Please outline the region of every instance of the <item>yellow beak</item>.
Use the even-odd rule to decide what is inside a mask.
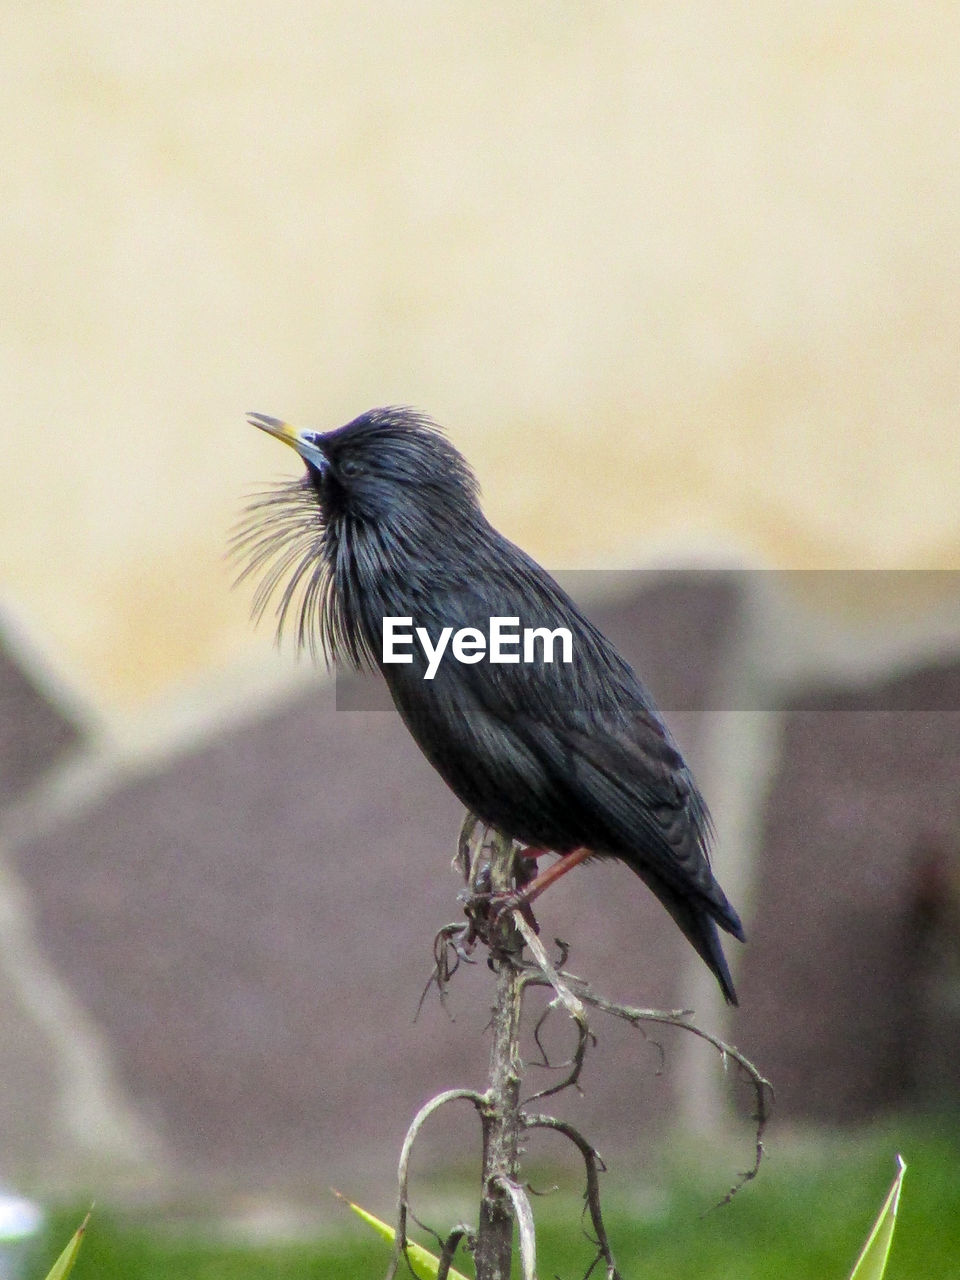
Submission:
[[[317,433],[301,431],[281,420],[264,414],[250,413],[247,417],[248,422],[291,447],[307,462],[322,471],[327,465],[327,459],[318,443]]]

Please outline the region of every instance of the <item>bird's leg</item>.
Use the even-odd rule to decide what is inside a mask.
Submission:
[[[547,869],[520,884],[515,892],[506,895],[494,904],[495,913],[499,915],[502,911],[517,909],[524,910],[525,919],[531,903],[555,881],[591,856],[593,851],[585,847],[579,847],[563,855]],[[540,854],[543,850],[534,850],[534,857]]]
[[[537,877],[537,864],[539,857],[547,852],[544,848],[529,846],[525,846],[517,850],[515,865],[515,880],[518,891],[522,891]]]
[[[537,878],[537,864],[539,857],[548,851],[542,848],[531,846],[515,847],[513,871],[516,890],[500,899],[495,894],[492,899],[492,913],[491,917],[494,921],[505,909],[512,909],[511,904],[515,904],[532,930],[539,934],[539,925],[528,902],[524,898],[525,891]]]
[[[529,926],[534,932],[539,933],[539,925],[525,896],[527,889],[537,878],[537,864],[539,857],[546,853],[545,849],[533,846],[515,847],[515,854],[513,864],[513,875],[516,887],[515,891],[505,896],[507,906],[500,906],[501,899],[495,894],[492,900],[493,906],[492,919],[496,920],[504,909],[512,909],[514,905],[521,913]]]
[[[535,846],[513,846],[512,875],[516,888],[508,893],[492,893],[490,861],[484,858],[491,829],[482,826],[479,819],[468,813],[462,829],[458,855],[454,861],[467,880],[467,890],[459,895],[469,922],[463,944],[470,951],[478,937],[484,937],[488,928],[497,920],[504,910],[515,907],[520,910],[531,929],[539,933],[539,927],[523,896],[526,889],[536,878],[538,857],[549,851]],[[479,826],[480,838],[475,837]]]

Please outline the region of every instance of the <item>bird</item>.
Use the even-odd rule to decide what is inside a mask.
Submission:
[[[739,1003],[717,928],[745,942],[744,927],[710,868],[713,825],[705,799],[648,691],[626,660],[546,570],[489,524],[480,506],[478,484],[469,464],[434,420],[406,406],[389,406],[368,411],[330,431],[301,430],[267,414],[248,414],[248,422],[294,449],[304,464],[302,476],[262,491],[249,503],[232,545],[244,564],[239,578],[259,577],[252,607],[258,619],[274,604],[278,636],[292,624],[298,645],[346,669],[380,669],[401,718],[424,755],[467,809],[486,826],[523,845],[533,859],[546,851],[560,857],[517,891],[525,905],[572,867],[595,858],[625,863],[656,896],[714,975],[728,1004]],[[547,653],[546,640],[523,661],[519,637],[569,633],[569,651]],[[491,619],[517,643],[499,645],[501,660],[495,662]],[[445,627],[454,640],[435,661]]]

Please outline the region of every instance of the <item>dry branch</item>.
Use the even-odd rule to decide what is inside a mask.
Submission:
[[[468,886],[463,896],[467,924],[445,926],[433,944],[436,964],[432,979],[443,999],[446,984],[479,941],[485,944],[497,976],[496,999],[491,1019],[493,1041],[488,1089],[483,1093],[459,1088],[438,1094],[421,1108],[409,1129],[401,1151],[396,1242],[386,1280],[393,1280],[406,1249],[406,1225],[410,1212],[408,1183],[410,1154],[424,1123],[445,1103],[462,1098],[471,1102],[480,1117],[483,1141],[483,1165],[478,1229],[475,1234],[463,1223],[453,1229],[442,1243],[440,1280],[445,1280],[457,1249],[463,1243],[474,1253],[477,1280],[509,1280],[516,1223],[523,1280],[536,1280],[535,1236],[531,1204],[519,1176],[520,1134],[531,1129],[550,1129],[575,1144],[584,1162],[586,1185],[584,1197],[597,1254],[586,1275],[602,1262],[608,1280],[620,1280],[602,1217],[599,1178],[605,1165],[591,1143],[570,1124],[548,1115],[528,1113],[529,1104],[578,1085],[587,1050],[595,1041],[587,1020],[588,1008],[625,1021],[642,1031],[644,1024],[670,1025],[697,1036],[718,1051],[724,1066],[733,1061],[749,1081],[755,1096],[755,1162],[725,1197],[726,1202],[760,1169],[771,1085],[739,1050],[696,1025],[689,1010],[656,1010],[618,1004],[593,991],[588,982],[566,969],[567,949],[561,942],[559,960],[552,963],[539,939],[529,910],[512,910],[511,892],[515,886],[513,843],[482,828],[469,814],[462,829],[456,861]],[[525,991],[530,987],[547,987],[555,993],[533,1031],[544,1065],[550,1066],[539,1037],[542,1024],[551,1013],[562,1008],[577,1027],[577,1045],[560,1081],[520,1102],[522,1063],[519,1048],[519,1032]],[[525,946],[531,958],[522,959]]]

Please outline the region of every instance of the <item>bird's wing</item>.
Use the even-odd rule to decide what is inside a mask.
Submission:
[[[515,727],[530,748],[560,773],[596,831],[596,844],[609,843],[609,851],[643,863],[649,871],[677,887],[692,888],[712,899],[714,882],[709,863],[710,822],[704,804],[678,751],[669,743],[660,724],[642,709],[626,730],[608,731],[549,725],[542,721],[520,718]]]
[[[544,571],[519,553],[525,576],[504,582],[491,570],[480,591],[470,580],[457,585],[444,602],[447,617],[477,620],[484,615],[520,616],[520,626],[563,625],[571,629],[574,662],[461,664],[453,660],[442,664],[433,681],[423,681],[411,667],[394,667],[388,677],[406,721],[434,765],[462,797],[469,792],[471,779],[483,779],[485,787],[510,791],[522,807],[542,809],[565,830],[562,834],[623,859],[639,870],[683,890],[701,893],[712,901],[714,883],[707,856],[710,825],[704,802],[645,689],[621,656]]]
[[[644,867],[670,884],[714,897],[708,853],[712,828],[706,806],[676,746],[635,676],[613,651],[619,665],[600,671],[592,665],[587,675],[558,664],[493,667],[486,663],[458,669],[455,681],[468,753],[492,766],[494,756],[526,760],[525,773],[537,772],[543,780],[578,839]]]

